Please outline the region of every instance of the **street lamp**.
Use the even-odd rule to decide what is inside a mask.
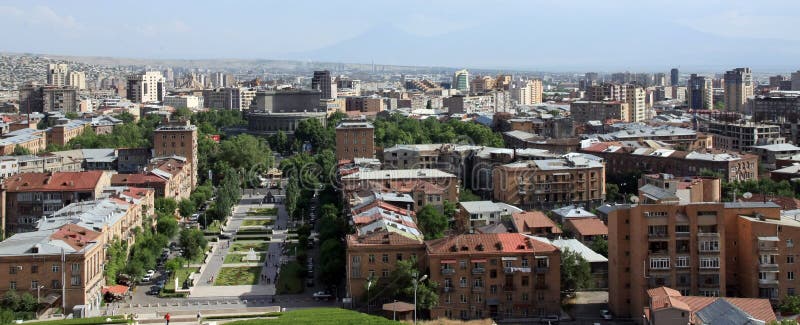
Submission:
[[[412,281],[414,288],[414,324],[416,325],[417,321],[417,293],[418,283],[423,281],[427,279],[428,275],[426,274],[421,277],[421,278],[417,279],[417,274],[415,271],[412,275],[413,278]]]
[[[37,304],[40,303],[41,303],[40,298],[40,289],[42,289],[46,287],[42,285],[41,285],[37,287]]]

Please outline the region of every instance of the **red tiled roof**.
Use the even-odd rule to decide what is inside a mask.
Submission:
[[[666,287],[648,289],[647,293],[651,298],[651,304],[654,310],[670,307],[691,311],[693,313],[701,310],[718,299],[724,299],[743,311],[757,319],[762,321],[769,322],[776,319],[770,303],[768,299],[746,298],[729,298],[693,296],[683,296],[676,290]]]
[[[136,174],[116,174],[112,175],[111,180],[111,184],[114,185],[142,184],[161,183],[166,183],[166,180],[160,177],[150,174],[146,174],[138,173]]]
[[[593,217],[591,218],[569,218],[566,222],[571,224],[574,229],[582,236],[608,235],[608,228],[599,218]]]
[[[726,297],[725,299],[732,304],[754,317],[754,318],[768,322],[776,320],[776,316],[768,299],[746,298],[730,298]]]
[[[361,246],[374,245],[378,246],[391,245],[405,245],[422,244],[422,242],[404,236],[397,233],[383,230],[379,230],[362,235],[348,235],[347,238],[348,246]]]
[[[97,185],[104,173],[103,171],[84,171],[82,172],[64,172],[42,173],[24,173],[15,175],[8,178],[4,181],[4,186],[8,192],[50,191],[68,191],[93,190]]]
[[[81,250],[89,242],[94,240],[100,236],[100,232],[93,231],[74,224],[66,224],[60,228],[50,236],[50,240],[61,240],[76,250]]]
[[[110,292],[115,295],[123,295],[128,292],[129,288],[129,287],[122,285],[114,285],[112,286],[103,287],[102,289],[102,293],[105,294],[108,292]]]
[[[559,229],[556,223],[540,211],[526,211],[512,214],[513,221],[518,232],[525,232],[529,229],[540,228],[549,228],[551,233],[556,234],[562,233],[561,229]]]
[[[128,187],[122,191],[122,194],[136,199],[141,199],[147,196],[149,192],[153,192],[153,189],[134,187]]]
[[[651,297],[651,302],[652,310],[656,311],[662,309],[670,308],[674,308],[687,311],[692,311],[693,309],[686,303],[679,299],[684,297],[666,296]]]
[[[501,233],[499,234],[467,234],[459,235],[428,241],[426,242],[429,252],[436,254],[445,254],[450,255],[462,253],[472,254],[481,253],[525,253],[548,252],[554,252],[559,250],[554,246],[519,233]]]
[[[667,287],[662,286],[657,288],[647,289],[647,293],[649,297],[664,296],[681,296],[680,292],[674,289]]]

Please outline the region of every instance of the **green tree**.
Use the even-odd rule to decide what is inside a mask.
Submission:
[[[456,204],[447,200],[446,199],[443,203],[443,210],[444,214],[448,221],[449,220],[454,220],[456,214],[458,210]]]
[[[3,297],[2,303],[3,307],[9,309],[13,311],[19,311],[21,304],[21,298],[15,290],[8,290]]]
[[[24,292],[20,297],[20,307],[19,305],[20,310],[18,311],[29,312],[34,312],[38,309],[38,304],[36,298],[29,292]]]
[[[778,309],[782,312],[780,313],[788,314],[792,315],[800,313],[800,296],[792,295],[787,295],[780,303]]]
[[[606,200],[612,202],[620,202],[624,200],[624,196],[620,193],[620,189],[618,185],[613,183],[606,183]]]
[[[459,192],[459,202],[476,201],[480,201],[481,199],[478,195],[474,194],[471,190],[462,188]]]
[[[8,309],[0,308],[0,324],[6,325],[7,324],[14,324],[15,318],[14,313],[13,311]]]
[[[66,112],[65,114],[65,118],[70,119],[77,119],[79,116],[80,115],[76,112]]]
[[[581,256],[579,254],[568,249],[563,249],[561,256],[561,290],[578,290],[588,288],[591,283],[591,269],[589,263]]]
[[[178,208],[178,203],[174,199],[170,198],[157,198],[155,201],[155,210],[157,214],[161,217],[168,216],[173,216],[175,212]]]
[[[281,153],[285,153],[290,150],[290,143],[287,135],[283,131],[279,130],[278,132],[273,135],[269,137],[269,143],[272,150]]]
[[[183,217],[188,217],[195,213],[197,210],[195,203],[192,199],[183,199],[178,203],[180,215]]]
[[[12,155],[16,156],[27,155],[31,155],[32,153],[30,150],[24,147],[17,145],[16,145],[13,150]]]
[[[263,139],[254,137],[250,135],[244,134],[220,142],[220,150],[219,157],[225,161],[231,167],[235,169],[242,169],[246,171],[264,171],[271,167],[273,158],[270,149]]]
[[[441,238],[448,226],[448,218],[433,206],[428,204],[424,206],[417,214],[417,218],[419,227],[427,240]]]
[[[606,239],[600,236],[595,236],[594,240],[590,243],[590,248],[597,253],[605,257],[608,257],[608,243]]]
[[[183,250],[183,257],[189,260],[193,260],[203,253],[207,244],[207,241],[203,235],[203,232],[197,229],[183,229],[180,234],[180,245]]]
[[[176,219],[170,216],[166,216],[158,219],[156,227],[158,233],[170,238],[174,237],[177,234],[179,227],[178,223]]]
[[[184,265],[188,263],[189,262],[185,259],[181,257],[177,257],[169,260],[165,263],[165,269],[169,270],[171,274],[171,278],[174,278],[175,273],[176,275],[177,270],[181,269]]]
[[[414,296],[414,274],[418,278],[422,278],[422,273],[419,271],[417,261],[414,257],[400,261],[398,261],[395,270],[391,273],[389,281],[380,291],[376,290],[375,294],[372,298],[373,302],[378,297],[391,297],[398,300],[411,301]],[[438,284],[429,280],[418,282],[417,289],[417,303],[420,309],[430,309],[438,305],[439,297],[437,293]]]
[[[344,254],[345,250],[339,239],[330,238],[321,243],[320,250],[320,266],[321,264],[319,280],[323,283],[327,283],[330,284],[339,283],[345,275],[345,258]]]

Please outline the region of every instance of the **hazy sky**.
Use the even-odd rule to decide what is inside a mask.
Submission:
[[[495,68],[521,68],[537,70],[633,70],[663,71],[673,66],[715,69],[749,66],[757,70],[787,70],[800,68],[800,1],[673,0],[669,1],[626,0],[518,1],[438,1],[434,0],[372,1],[171,1],[28,1],[0,1],[0,26],[3,30],[0,51],[174,59],[218,58],[328,60],[349,62]]]

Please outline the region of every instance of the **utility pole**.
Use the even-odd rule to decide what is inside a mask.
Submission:
[[[61,261],[62,267],[61,265],[62,279],[62,313],[63,315],[67,315],[66,306],[66,282],[65,261],[65,251],[63,247],[61,250]]]

